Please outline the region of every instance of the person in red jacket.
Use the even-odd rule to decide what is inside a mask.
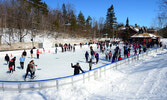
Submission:
[[[39,59],[39,49],[37,49],[37,59]]]
[[[9,62],[9,72],[12,73],[13,73],[13,69],[14,63],[13,65],[13,60],[12,58]]]

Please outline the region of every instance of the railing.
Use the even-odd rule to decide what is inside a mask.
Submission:
[[[157,48],[159,49],[155,49],[142,54],[130,57],[131,58],[123,59],[123,60],[112,63],[107,64],[96,68],[90,71],[86,71],[85,73],[80,73],[82,74],[68,76],[64,77],[49,79],[44,80],[28,81],[0,81],[0,91],[16,91],[21,92],[27,90],[33,91],[34,90],[39,90],[49,88],[53,88],[58,89],[62,87],[63,86],[75,86],[76,84],[80,84],[85,83],[91,80],[96,80],[102,77],[105,77],[106,75],[106,74],[110,73],[110,72],[113,68],[116,69],[120,66],[124,64],[130,63],[134,61],[139,60],[150,54],[158,52],[162,50],[162,48]]]

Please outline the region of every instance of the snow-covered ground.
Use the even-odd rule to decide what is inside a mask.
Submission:
[[[166,61],[167,51],[165,48],[162,52],[156,53],[150,55],[135,62],[124,65],[112,70],[108,77],[102,78],[98,80],[90,81],[88,83],[72,86],[60,88],[59,90],[55,89],[47,89],[36,91],[18,93],[14,92],[0,92],[0,100],[36,100],[34,99],[41,100],[167,100],[167,63]],[[36,79],[45,79],[71,75],[73,74],[73,70],[70,66],[71,62],[74,63],[79,62],[81,66],[84,70],[88,70],[89,68],[87,63],[85,63],[84,55],[85,51],[89,51],[89,48],[83,46],[83,49],[78,48],[75,53],[71,52],[62,53],[54,54],[53,52],[49,53],[41,54],[39,59],[34,59],[36,64],[38,64],[36,75]],[[16,67],[16,71],[12,74],[7,73],[8,69],[7,65],[3,64],[5,63],[2,56],[0,56],[0,61],[1,68],[0,73],[0,80],[22,80],[25,73],[25,69],[23,70],[20,69],[18,60],[19,56],[18,54],[12,55],[17,56]],[[93,68],[109,63],[109,62],[104,60],[104,55],[100,54],[100,60],[98,64],[93,66]],[[29,53],[26,59],[25,66],[26,67],[28,63],[31,59]],[[99,52],[97,51],[94,46],[95,51]]]
[[[167,65],[166,58],[167,54],[167,50],[165,49],[159,53],[156,53],[148,56],[138,61],[118,67],[117,70],[113,69],[108,77],[100,79],[95,81],[91,81],[87,83],[74,86],[65,87],[58,90],[54,89],[47,89],[39,91],[25,92],[20,93],[8,92],[1,92],[0,95],[0,100],[36,100],[34,99],[43,100],[166,100],[167,98]]]

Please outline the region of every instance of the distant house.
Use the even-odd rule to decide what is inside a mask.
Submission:
[[[125,27],[127,26],[123,26],[119,28],[118,29],[118,37],[121,38],[127,34],[128,32],[129,34],[130,38],[129,36],[130,41],[136,41],[145,42],[149,42],[153,41],[156,42],[160,41],[160,38],[161,36],[157,34],[157,30],[153,29],[147,29],[147,28],[143,26],[144,27],[135,27],[131,26]]]
[[[136,41],[141,42],[146,42],[144,43],[152,42],[157,43],[155,42],[160,42],[160,37],[162,37],[154,33],[141,33],[137,34],[139,33],[132,35],[131,37],[131,41],[136,42]]]
[[[130,35],[131,36],[137,33],[138,33],[140,28],[138,27],[128,26],[130,27],[123,26],[119,28],[118,27],[117,37],[120,38],[121,38],[126,34],[128,33],[126,32],[128,29],[128,32]]]

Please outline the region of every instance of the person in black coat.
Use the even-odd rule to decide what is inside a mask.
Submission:
[[[9,54],[6,54],[5,59],[5,60],[7,63],[8,64],[10,59],[8,55]]]
[[[88,62],[88,60],[89,54],[87,50],[85,54],[86,62]]]
[[[33,58],[33,49],[30,50],[31,58]]]
[[[74,68],[74,75],[76,75],[80,73],[80,69],[84,74],[84,72],[81,68],[78,62],[77,64],[73,66],[72,62],[71,64],[71,67]]]
[[[15,71],[15,65],[16,57],[15,57],[11,60],[13,60],[13,64],[14,68],[13,71]]]
[[[26,57],[27,56],[27,52],[24,50],[22,54],[22,55]]]

